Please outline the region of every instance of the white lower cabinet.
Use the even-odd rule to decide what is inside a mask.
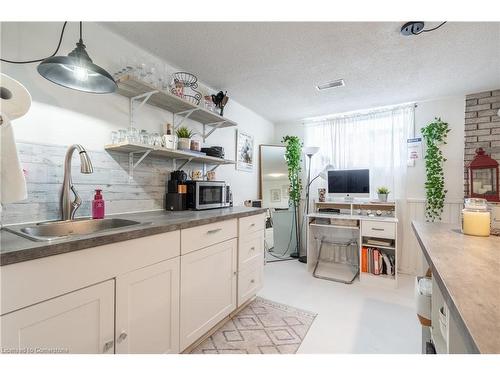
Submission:
[[[179,353],[179,281],[180,261],[178,257],[127,273],[116,278],[116,353],[124,354],[153,353]]]
[[[236,298],[237,276],[237,239],[233,239],[192,252],[181,257],[180,329],[180,351],[184,350],[207,332],[236,309],[237,302]]]
[[[1,346],[3,353],[15,352],[28,353],[72,353],[81,354],[114,353],[114,280],[109,280],[18,310],[1,316]]]

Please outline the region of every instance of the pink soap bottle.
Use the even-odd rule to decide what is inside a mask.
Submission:
[[[103,199],[101,194],[102,190],[100,189],[96,189],[95,192],[94,200],[92,202],[92,218],[95,219],[102,219],[104,218],[105,210],[105,203]]]

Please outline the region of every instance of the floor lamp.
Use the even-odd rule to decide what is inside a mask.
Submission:
[[[308,157],[309,160],[308,177],[306,188],[306,207],[304,217],[302,221],[302,223],[304,223],[305,217],[309,212],[309,206],[310,188],[311,182],[312,184],[311,177],[311,162],[312,156],[318,152],[319,152],[320,148],[318,147],[304,147],[303,150],[304,154]],[[307,263],[307,255],[302,255],[298,257],[299,261],[303,263]],[[303,226],[301,224],[301,230]],[[301,248],[299,248],[300,252]]]

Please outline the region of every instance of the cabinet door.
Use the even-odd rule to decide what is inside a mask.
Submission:
[[[179,257],[142,268],[118,277],[116,281],[116,353],[179,353],[179,270],[180,264]]]
[[[181,331],[180,336],[181,350],[185,349],[236,309],[236,294],[237,240],[233,239],[181,256]]]
[[[114,279],[104,282],[9,313],[1,317],[1,345],[4,352],[39,353],[70,353],[81,354],[114,353]]]

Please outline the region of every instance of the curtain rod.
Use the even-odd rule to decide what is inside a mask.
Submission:
[[[412,102],[392,106],[380,107],[369,109],[364,110],[347,112],[325,116],[308,118],[302,120],[302,125],[306,125],[318,122],[326,121],[341,118],[353,118],[373,114],[393,111],[399,109],[411,107],[416,108],[418,107],[417,103]]]

